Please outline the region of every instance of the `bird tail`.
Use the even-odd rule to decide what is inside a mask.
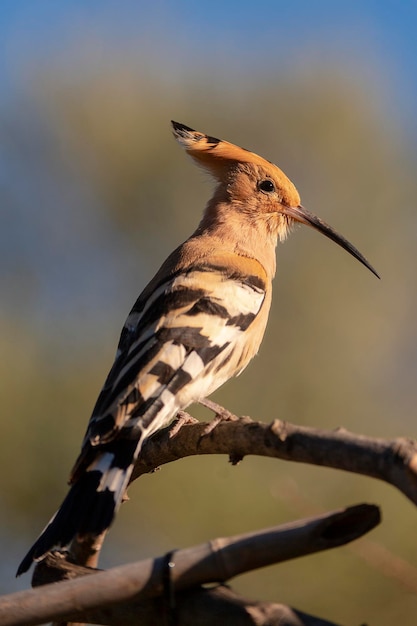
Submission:
[[[140,442],[129,440],[120,440],[116,448],[113,444],[112,452],[103,450],[72,486],[62,504],[24,558],[19,566],[16,576],[19,576],[28,570],[33,561],[41,560],[53,547],[65,547],[77,536],[98,536],[110,526],[119,507],[128,484],[140,446]]]

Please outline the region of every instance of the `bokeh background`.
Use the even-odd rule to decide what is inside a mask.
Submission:
[[[170,135],[170,118],[252,149],[278,164],[297,184],[304,204],[342,232],[367,256],[383,277],[380,282],[334,244],[305,228],[298,229],[278,251],[278,271],[269,328],[260,354],[240,378],[229,383],[213,397],[234,411],[267,421],[277,418],[327,428],[342,426],[377,437],[416,436],[417,302],[416,270],[417,260],[417,115],[417,4],[410,2],[307,2],[197,2],[3,1],[0,7],[0,343],[1,347],[0,498],[0,591],[4,593],[30,586],[30,577],[14,578],[17,563],[66,493],[66,478],[78,451],[92,406],[112,361],[121,326],[133,301],[168,253],[194,230],[210,193],[211,183],[189,162]],[[343,624],[414,625],[417,606],[417,511],[405,498],[388,486],[340,472],[250,457],[232,468],[224,457],[186,459],[136,481],[107,541],[101,565],[109,566],[164,553],[218,536],[240,533],[363,501],[381,504],[384,523],[367,538],[350,547],[253,572],[234,581],[234,587],[249,597],[282,601]],[[200,408],[193,414],[209,417]]]

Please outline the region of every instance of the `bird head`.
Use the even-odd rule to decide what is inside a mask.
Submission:
[[[300,223],[312,227],[342,247],[364,265],[379,278],[376,271],[359,251],[346,239],[325,222],[301,205],[299,193],[294,185],[281,169],[261,156],[226,141],[202,133],[180,123],[172,121],[173,132],[175,137],[197,164],[209,172],[219,182],[212,204],[212,209],[225,203],[231,203],[236,211],[254,224],[261,222],[276,239],[284,240],[293,224]]]

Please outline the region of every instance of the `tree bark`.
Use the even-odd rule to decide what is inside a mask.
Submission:
[[[5,596],[0,601],[0,623],[4,626],[35,626],[50,620],[75,623],[86,622],[114,626],[134,624],[148,625],[163,622],[164,616],[174,624],[181,612],[181,624],[218,624],[219,595],[215,592],[209,593],[200,585],[227,581],[240,574],[254,569],[345,544],[361,536],[376,526],[381,519],[377,506],[362,504],[332,513],[253,533],[213,540],[209,543],[178,551],[165,556],[115,568],[102,572],[67,562],[61,553],[50,554],[36,568],[33,583],[42,587]],[[286,624],[293,626],[330,623],[294,611],[288,607],[265,603],[253,603],[234,594],[232,602],[227,606],[227,595],[220,591],[227,624]],[[205,599],[200,609],[196,598]],[[238,621],[238,617],[245,615],[245,621]]]

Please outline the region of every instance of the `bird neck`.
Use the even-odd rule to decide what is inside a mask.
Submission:
[[[222,250],[226,250],[242,256],[255,259],[262,264],[270,280],[274,277],[276,269],[276,255],[275,250],[277,243],[277,232],[268,226],[268,222],[263,215],[243,211],[231,202],[213,202],[214,198],[209,204],[199,225],[193,236],[205,241],[207,245],[210,241],[212,246]]]

